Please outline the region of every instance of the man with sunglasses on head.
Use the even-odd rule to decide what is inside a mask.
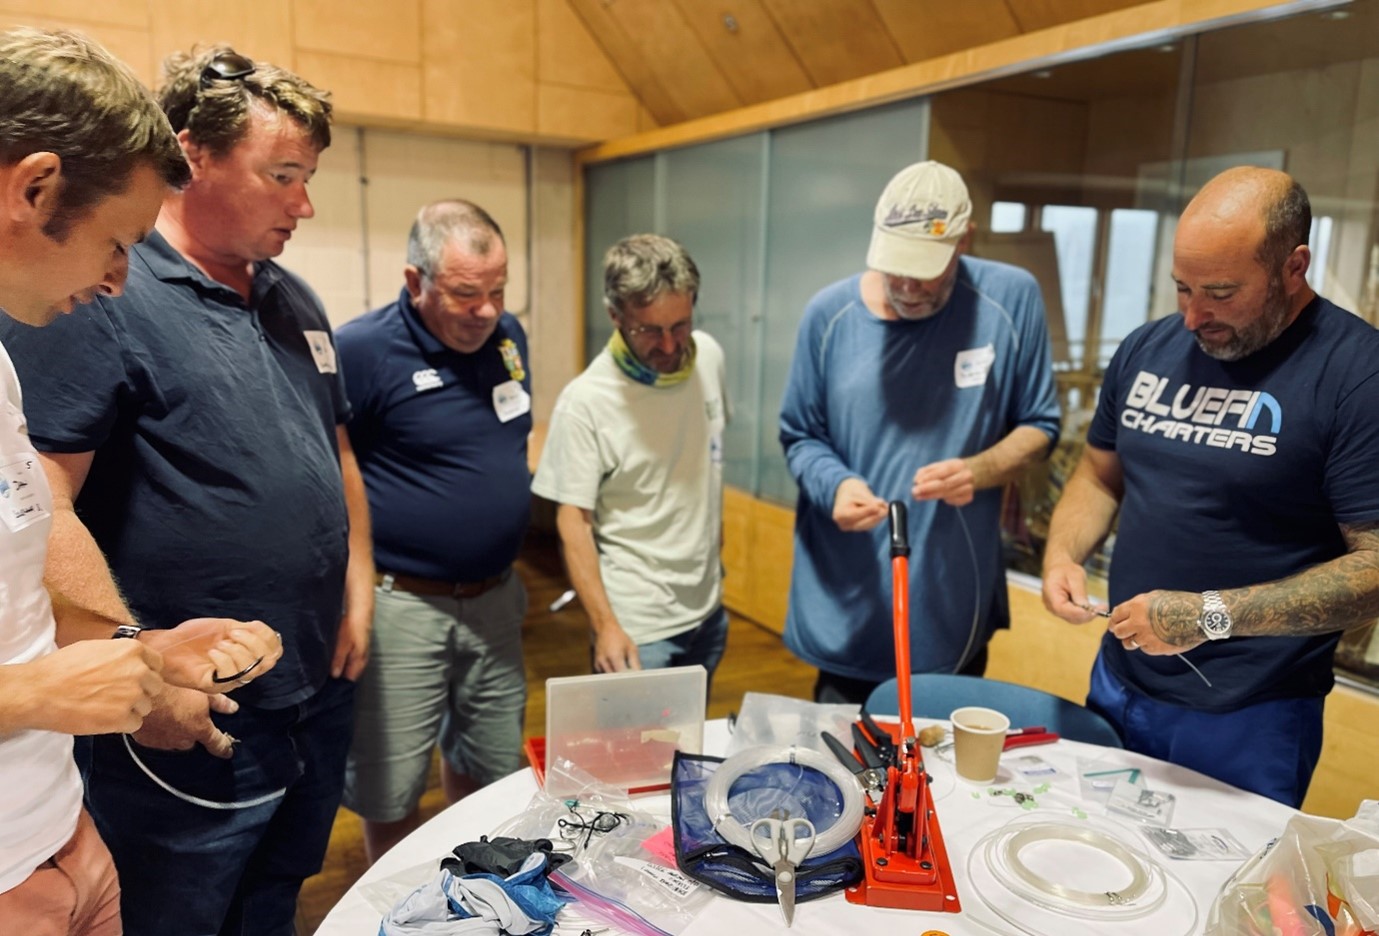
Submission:
[[[4,347],[0,346],[0,695],[0,918],[5,932],[107,936],[120,933],[119,886],[111,857],[82,806],[82,785],[72,753],[72,735],[137,731],[165,684],[216,693],[241,686],[272,668],[281,651],[274,634],[264,623],[204,618],[144,633],[127,614],[95,614],[44,580],[49,534],[61,516],[27,432],[18,379]],[[18,29],[0,34],[0,305],[21,333],[46,326],[96,296],[118,296],[124,287],[130,246],[146,237],[169,190],[186,185],[189,170],[163,113],[130,71],[93,42],[75,33]],[[217,695],[217,707],[230,711],[236,703]]]
[[[791,474],[799,488],[785,644],[800,658],[818,667],[815,702],[862,704],[879,683],[896,677],[887,519],[888,501],[909,502],[911,671],[983,674],[989,638],[1010,620],[999,533],[1003,486],[1048,453],[1060,433],[1043,300],[1033,275],[1016,267],[966,256],[975,230],[968,190],[959,173],[929,160],[904,168],[888,183],[876,207],[866,271],[828,286],[809,302],[801,325],[780,415],[780,437]]]
[[[169,57],[158,96],[191,170],[191,184],[165,201],[155,229],[131,254],[124,297],[98,296],[90,313],[65,319],[46,331],[6,333],[25,385],[33,438],[47,469],[57,507],[49,566],[50,579],[82,605],[113,617],[131,616],[152,629],[180,620],[192,606],[229,617],[260,616],[283,635],[284,655],[275,670],[234,693],[239,711],[213,714],[200,694],[170,689],[131,738],[99,737],[92,744],[87,804],[123,875],[123,923],[132,936],[222,933],[291,934],[300,882],[319,870],[340,795],[351,729],[353,685],[367,654],[373,578],[364,490],[343,427],[350,412],[325,312],[307,284],[274,263],[298,223],[314,215],[306,187],[331,136],[328,96],[291,73],[219,47]]]
[[[592,667],[598,672],[702,664],[711,676],[726,646],[728,619],[721,603],[722,437],[727,415],[723,351],[714,339],[691,325],[701,277],[686,249],[671,239],[644,233],[616,243],[605,256],[605,302],[616,329],[607,346],[561,394],[555,407],[532,492],[558,503],[557,524],[571,580],[592,622]]]
[[[353,413],[349,429],[369,496],[377,565],[376,614],[368,669],[361,678],[344,802],[364,819],[365,850],[371,863],[419,824],[418,807],[438,740],[445,796],[453,803],[478,787],[520,769],[526,688],[521,635],[527,597],[513,566],[528,526],[531,497],[526,441],[532,426],[526,333],[516,318],[503,310],[509,265],[502,231],[490,214],[471,202],[454,198],[422,207],[409,233],[404,287],[396,301],[343,325],[338,334],[339,354]]]

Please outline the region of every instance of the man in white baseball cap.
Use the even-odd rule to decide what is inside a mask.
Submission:
[[[793,653],[821,670],[814,692],[816,701],[862,703],[876,685],[895,675],[887,536],[884,527],[888,500],[909,500],[912,669],[916,672],[984,672],[987,640],[1009,620],[999,538],[1001,488],[1048,452],[1058,437],[1060,420],[1042,299],[1035,278],[1019,268],[966,256],[975,228],[967,186],[953,168],[930,161],[907,166],[890,181],[877,204],[866,271],[822,289],[805,309],[781,415],[781,439],[799,494],[786,643]]]

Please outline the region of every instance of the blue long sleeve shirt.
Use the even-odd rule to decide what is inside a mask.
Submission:
[[[805,310],[782,408],[780,437],[792,475],[799,486],[786,644],[797,656],[827,672],[876,682],[896,676],[891,618],[891,574],[886,524],[863,533],[843,533],[831,519],[835,492],[844,478],[861,477],[881,499],[905,501],[909,511],[911,660],[913,672],[954,671],[978,654],[993,630],[1007,620],[999,534],[1000,488],[983,490],[961,511],[938,501],[915,502],[910,495],[915,470],[935,461],[978,454],[1021,426],[1034,426],[1058,440],[1059,416],[1043,302],[1034,277],[1013,266],[963,256],[952,298],[937,314],[918,322],[877,319],[862,303],[859,275],[831,285],[815,296]]]

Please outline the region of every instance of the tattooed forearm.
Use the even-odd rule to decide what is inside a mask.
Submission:
[[[1155,634],[1159,639],[1172,646],[1186,646],[1200,643],[1204,637],[1198,624],[1202,603],[1201,595],[1186,592],[1156,591],[1151,594],[1148,609],[1149,622]]]
[[[1345,555],[1282,580],[1222,592],[1222,596],[1235,621],[1234,634],[1244,636],[1308,636],[1339,631],[1374,621],[1379,615],[1379,522],[1360,525],[1341,525],[1341,531],[1349,551]]]

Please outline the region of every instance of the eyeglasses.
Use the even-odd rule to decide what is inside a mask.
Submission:
[[[667,330],[659,326],[649,325],[641,325],[628,327],[625,331],[626,336],[633,339],[648,339],[659,343],[667,331],[678,342],[683,342],[691,335],[693,328],[692,322],[686,321],[678,323]]]
[[[235,52],[223,52],[214,57],[202,70],[199,80],[200,88],[204,90],[217,80],[241,80],[256,71],[255,63],[250,59]]]
[[[595,835],[606,835],[631,819],[628,815],[612,811],[594,810],[587,806],[582,806],[576,802],[568,807],[573,816],[558,819],[557,826],[561,838],[583,848],[588,848]]]

